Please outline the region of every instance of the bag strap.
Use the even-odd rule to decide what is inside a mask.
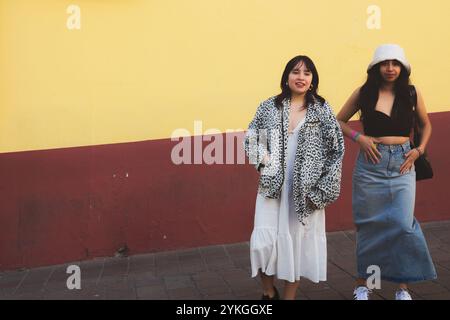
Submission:
[[[413,106],[413,122],[414,136],[414,140],[416,140],[416,134],[417,134],[419,130],[418,124],[417,107],[417,94],[416,87],[412,86],[409,86],[409,95],[410,101]]]
[[[416,92],[415,86],[411,85],[410,87],[409,85],[411,101],[413,105],[413,109],[414,113],[416,111],[417,99],[417,90]]]
[[[420,144],[419,132],[420,128],[419,127],[419,123],[417,111],[417,92],[415,88],[415,86],[411,85],[409,87],[411,103],[413,104],[413,134],[414,148],[419,142]]]

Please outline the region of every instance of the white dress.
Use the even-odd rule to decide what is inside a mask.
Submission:
[[[327,259],[327,247],[325,225],[325,210],[316,210],[304,220],[305,225],[300,223],[295,212],[293,200],[293,171],[297,142],[298,132],[306,119],[302,119],[288,139],[286,172],[280,199],[270,199],[258,194],[256,200],[254,226],[250,241],[250,254],[252,273],[252,277],[257,276],[259,268],[267,275],[274,275],[278,278],[292,282],[304,277],[316,283],[320,281],[326,281]]]

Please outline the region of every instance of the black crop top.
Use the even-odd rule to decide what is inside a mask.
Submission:
[[[375,110],[364,116],[363,124],[364,126],[364,131],[366,135],[375,137],[390,136],[396,136],[409,137],[411,132],[412,124],[411,117],[397,117],[397,119],[393,119],[393,118],[380,111]]]

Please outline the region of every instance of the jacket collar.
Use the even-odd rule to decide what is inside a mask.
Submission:
[[[317,102],[308,104],[305,122],[306,123],[319,122],[318,105],[317,107],[318,102],[316,101]],[[290,102],[290,98],[285,98],[282,103],[283,103],[283,112],[284,118],[286,123],[289,124],[289,120],[290,106],[291,106]]]

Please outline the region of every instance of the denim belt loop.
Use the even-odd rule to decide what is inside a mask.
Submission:
[[[403,153],[406,153],[409,146],[409,143],[411,142],[408,141],[406,142],[405,143],[401,145],[401,147],[403,151]]]

